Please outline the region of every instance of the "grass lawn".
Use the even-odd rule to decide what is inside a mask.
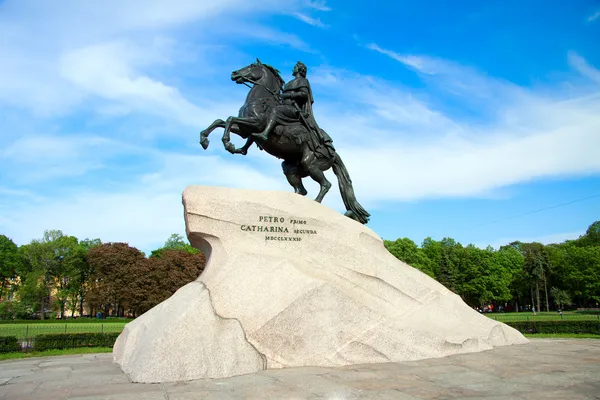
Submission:
[[[35,357],[43,357],[52,356],[97,353],[108,353],[112,352],[112,348],[108,347],[85,347],[79,348],[57,350],[50,350],[38,352],[27,352],[29,353],[19,352],[0,354],[0,361],[3,360],[17,359]],[[548,338],[553,339],[600,339],[600,335],[588,334],[524,334],[527,338],[534,339]]]
[[[58,323],[54,322],[44,323],[20,323],[0,324],[0,336],[15,336],[19,339],[23,339],[41,334],[50,333],[80,333],[121,332],[127,322],[120,321],[114,322],[66,322]]]
[[[546,338],[567,339],[600,339],[600,334],[570,334],[566,333],[562,334],[541,334],[524,334],[525,337],[533,339],[540,338]]]
[[[26,352],[28,353],[20,352],[8,353],[0,354],[0,360],[19,359],[23,358],[38,357],[56,356],[63,355],[82,354],[93,353],[107,353],[112,352],[112,348],[102,347],[85,347],[81,348],[66,349],[56,350],[52,350],[32,352]]]
[[[90,323],[101,323],[105,324],[112,323],[127,323],[133,321],[133,318],[110,317],[106,319],[99,320],[95,318],[77,318],[57,319],[55,318],[42,320],[38,319],[24,320],[0,320],[0,325],[9,324],[62,324],[69,323],[67,324]]]

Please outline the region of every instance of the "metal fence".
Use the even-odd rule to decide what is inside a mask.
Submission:
[[[50,324],[0,324],[0,336],[15,336],[20,341],[26,341],[40,334],[76,333],[117,333],[122,331],[125,323],[109,323],[105,324],[91,323],[67,323],[63,324],[54,323]]]

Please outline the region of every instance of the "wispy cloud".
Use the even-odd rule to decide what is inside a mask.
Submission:
[[[298,19],[310,25],[322,28],[325,28],[326,26],[320,19],[308,16],[308,15],[301,13],[295,13],[294,16]]]
[[[421,56],[409,55],[403,55],[390,50],[384,49],[380,47],[375,43],[371,43],[366,46],[367,48],[388,56],[397,61],[420,72],[430,74],[434,74],[437,72],[436,65],[432,61],[432,59],[425,57]]]
[[[323,0],[305,0],[305,4],[309,7],[320,11],[331,11],[331,8],[327,6],[325,1]]]
[[[587,87],[581,96],[573,97],[557,88],[538,92],[480,73],[473,69],[432,57],[406,56],[371,45],[370,48],[414,68],[426,81],[430,90],[429,95],[370,77],[351,77],[346,73],[336,74],[328,71],[315,81],[315,91],[320,84],[326,87],[322,92],[332,92],[345,101],[335,114],[335,104],[328,104],[328,114],[337,116],[327,118],[325,127],[336,141],[342,141],[342,155],[351,169],[354,181],[363,195],[375,201],[389,201],[427,198],[488,196],[490,192],[506,186],[542,178],[574,176],[600,172],[600,161],[594,149],[600,147],[600,90]],[[596,70],[581,58],[571,55],[579,71],[594,79]],[[457,107],[469,104],[470,112],[464,115],[444,111],[453,100]],[[344,108],[354,115],[351,123],[345,123]],[[389,185],[391,174],[395,185]],[[317,111],[321,105],[314,104]]]
[[[172,232],[184,232],[181,201],[181,193],[186,186],[193,184],[218,185],[228,187],[243,187],[249,181],[254,189],[286,189],[287,184],[275,172],[263,173],[244,165],[241,159],[226,159],[216,156],[154,151],[147,155],[154,160],[135,180],[113,184],[111,190],[107,190],[105,184],[99,189],[93,182],[70,188],[59,196],[46,196],[36,201],[16,201],[7,214],[3,215],[0,201],[0,216],[3,220],[3,229],[10,234],[17,243],[25,243],[33,238],[32,232],[38,235],[50,226],[81,238],[88,237],[100,237],[106,241],[124,241],[146,250],[159,246]]]
[[[596,84],[600,84],[600,70],[592,66],[581,56],[574,52],[569,52],[568,57],[569,62],[571,66],[584,76],[595,82]]]
[[[38,115],[51,116],[67,114],[91,94],[107,97],[119,90],[121,99],[128,96],[139,105],[145,97],[153,106],[154,111],[162,109],[156,102],[161,100],[164,113],[173,112],[175,108],[182,108],[177,113],[186,115],[195,113],[182,99],[175,88],[157,81],[141,71],[171,64],[170,56],[174,55],[175,47],[188,40],[169,40],[174,29],[193,29],[196,36],[220,37],[223,41],[243,34],[245,40],[289,46],[304,51],[311,51],[308,45],[294,34],[279,31],[270,27],[246,22],[249,16],[260,13],[280,14],[299,13],[306,7],[300,0],[283,3],[272,0],[260,0],[250,3],[241,0],[207,1],[176,0],[172,3],[157,0],[122,2],[114,1],[83,5],[79,2],[70,0],[58,4],[49,0],[35,5],[9,0],[0,4],[0,58],[0,103],[32,110]],[[227,13],[228,25],[214,22]],[[190,122],[189,117],[179,115]]]
[[[244,101],[246,88],[232,84],[227,77],[232,69],[246,65],[248,56],[234,45],[240,40],[310,52],[312,47],[297,35],[263,25],[251,17],[258,13],[304,16],[307,23],[320,26],[314,12],[330,10],[324,2],[289,1],[184,1],[172,3],[139,0],[87,6],[72,0],[33,7],[25,2],[5,1],[0,9],[0,96],[0,107],[20,111],[8,119],[10,135],[0,153],[0,219],[2,227],[21,244],[41,234],[45,228],[58,228],[77,236],[127,241],[146,250],[162,243],[170,233],[184,231],[180,195],[185,186],[196,184],[290,191],[279,161],[254,147],[246,158],[225,153],[215,131],[210,149],[203,151],[198,144],[198,132],[215,119],[235,115]],[[402,54],[371,43],[366,47],[401,63],[422,78],[426,88],[415,89],[396,82],[334,68],[310,68],[309,75],[316,99],[314,108],[317,121],[330,135],[348,167],[360,201],[372,210],[384,202],[421,199],[488,196],[504,186],[539,179],[600,173],[600,160],[595,149],[600,148],[600,91],[597,86],[573,81],[575,97],[556,86],[537,91],[489,76],[473,68],[430,55]],[[568,58],[577,75],[598,83],[598,70],[574,52]],[[344,207],[335,184],[324,203],[338,210]],[[308,196],[316,196],[316,184],[307,178]],[[330,170],[326,175],[335,183],[335,178]],[[220,23],[226,14],[229,23]]]
[[[83,93],[123,103],[142,111],[159,114],[165,117],[171,117],[187,125],[196,126],[200,123],[201,110],[183,97],[178,89],[155,80],[136,71],[139,64],[165,61],[158,59],[160,50],[147,47],[142,48],[129,43],[117,42],[108,42],[81,48],[62,54],[60,61],[60,73],[66,80],[74,85]]]
[[[600,11],[597,11],[588,17],[587,20],[589,22],[593,22],[600,18]]]

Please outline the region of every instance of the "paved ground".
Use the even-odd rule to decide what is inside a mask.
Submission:
[[[104,399],[135,400],[217,399],[221,400],[240,399],[397,399],[401,400],[410,399],[558,399],[563,400],[600,399],[600,340],[545,340],[537,339],[529,344],[496,349],[485,352],[410,362],[362,365],[340,368],[319,368],[311,367],[263,371],[259,373],[224,379],[162,384],[132,384],[112,361],[111,354],[96,354],[39,358],[0,362],[0,399],[40,400],[61,399]]]

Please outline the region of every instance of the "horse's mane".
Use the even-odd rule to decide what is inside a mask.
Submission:
[[[279,82],[279,86],[280,88],[286,83],[280,75],[280,73],[277,69],[270,65],[262,63],[262,65],[268,69],[272,72]]]

